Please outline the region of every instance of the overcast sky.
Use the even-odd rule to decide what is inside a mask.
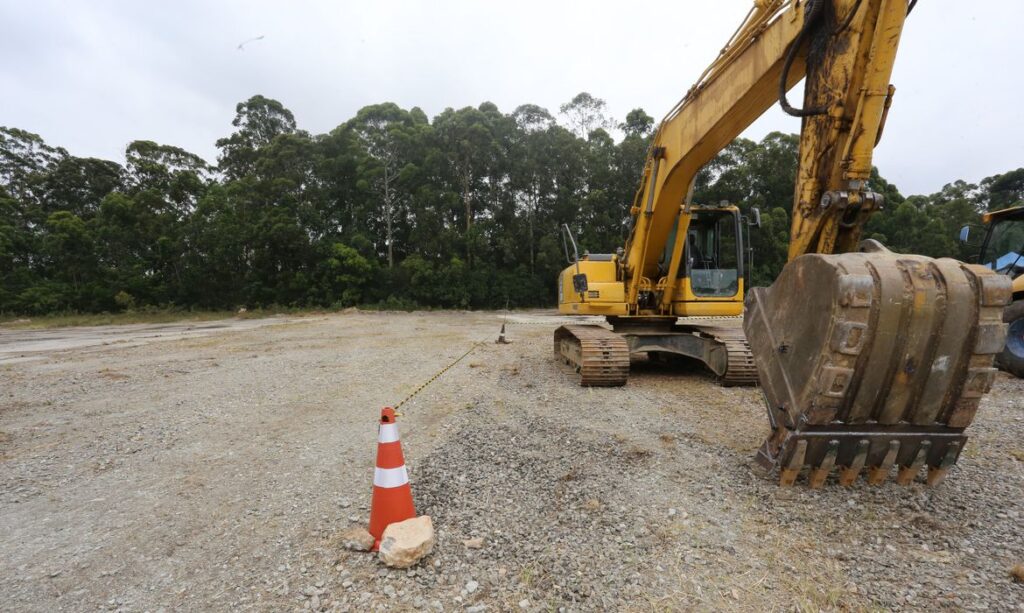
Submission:
[[[294,112],[301,128],[320,134],[349,119],[361,106],[384,101],[422,108],[431,118],[447,107],[476,106],[489,99],[505,113],[528,101],[553,111],[582,90],[604,99],[616,120],[637,106],[660,119],[712,59],[746,13],[753,0],[676,0],[672,2],[450,1],[446,0],[329,2],[271,1],[108,1],[0,0],[0,124],[27,129],[77,155],[123,160],[124,146],[133,139],[145,139],[180,146],[215,161],[214,140],[230,133],[235,104],[257,93],[278,99]],[[1024,166],[1024,35],[1024,3],[1019,0],[921,0],[908,23],[893,79],[898,92],[875,163],[905,194],[931,193],[958,177],[971,181]],[[773,109],[745,133],[756,140],[772,130],[799,131],[799,122]],[[239,42],[263,35],[238,51]]]

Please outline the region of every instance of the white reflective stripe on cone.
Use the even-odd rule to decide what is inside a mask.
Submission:
[[[407,471],[405,465],[391,469],[375,468],[373,485],[378,487],[387,488],[392,488],[406,485],[409,481]]]
[[[399,441],[399,436],[397,424],[392,423],[390,424],[381,424],[379,430],[379,443],[390,443]]]

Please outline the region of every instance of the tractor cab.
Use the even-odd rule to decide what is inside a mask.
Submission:
[[[981,248],[979,263],[998,273],[1006,275],[1012,280],[1012,290],[1013,302],[1005,308],[1003,321],[1008,324],[1006,345],[995,361],[1002,369],[1024,379],[1024,205],[983,214],[982,218],[986,231]],[[971,231],[970,225],[961,229],[960,240],[967,244]]]
[[[983,214],[983,221],[989,229],[981,253],[981,263],[994,271],[1007,275],[1014,279],[1024,273],[1024,206]]]

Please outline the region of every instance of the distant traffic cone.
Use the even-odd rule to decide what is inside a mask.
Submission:
[[[415,513],[411,490],[400,442],[394,411],[390,406],[382,409],[379,429],[378,448],[374,478],[369,527],[369,532],[374,538],[373,551],[378,550],[383,532],[388,525],[415,517]]]

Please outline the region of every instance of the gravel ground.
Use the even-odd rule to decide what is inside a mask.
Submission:
[[[719,388],[699,371],[679,372],[637,362],[627,388],[582,390],[551,358],[550,334],[558,318],[519,313],[509,318],[510,345],[493,345],[502,317],[493,313],[348,313],[201,336],[46,351],[0,369],[0,609],[35,610],[487,610],[961,610],[1024,611],[1024,584],[1014,583],[1009,568],[1024,561],[1021,497],[1024,492],[1024,382],[1001,375],[980,412],[964,455],[945,483],[931,490],[923,485],[783,490],[753,470],[752,456],[767,429],[757,390]],[[400,428],[418,511],[433,516],[439,539],[434,553],[410,572],[384,569],[372,556],[341,550],[339,533],[367,519],[379,407],[399,401],[479,340],[480,347],[403,407]],[[474,537],[484,540],[480,549],[463,544]]]

